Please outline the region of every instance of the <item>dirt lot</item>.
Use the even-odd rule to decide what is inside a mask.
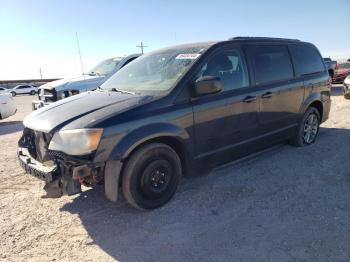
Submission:
[[[140,212],[133,209],[123,200],[116,205],[106,201],[101,187],[86,191],[78,196],[55,199],[43,199],[43,183],[23,173],[16,161],[16,148],[22,126],[20,121],[31,109],[31,96],[16,96],[19,110],[15,116],[0,122],[0,139],[1,143],[0,160],[0,261],[7,261],[146,261],[350,261],[350,100],[343,99],[338,88],[334,88],[335,92],[330,118],[322,127],[318,142],[308,148],[295,148],[288,145],[281,145],[250,159],[222,167],[208,175],[184,180],[173,200],[163,208],[150,212]]]

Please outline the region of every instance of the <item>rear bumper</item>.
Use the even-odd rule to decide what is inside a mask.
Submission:
[[[321,122],[322,123],[328,120],[331,106],[331,100],[329,99],[330,100],[323,101],[323,114]]]

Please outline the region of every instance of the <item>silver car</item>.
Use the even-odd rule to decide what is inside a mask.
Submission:
[[[116,57],[107,59],[101,62],[87,73],[79,77],[62,79],[50,82],[39,87],[38,94],[39,99],[32,102],[32,106],[33,110],[35,110],[58,100],[77,94],[95,89],[103,83],[111,76],[116,72],[129,63],[141,55],[139,54],[133,54],[123,57]]]

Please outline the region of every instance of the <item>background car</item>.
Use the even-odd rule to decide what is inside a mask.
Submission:
[[[26,94],[35,95],[38,91],[37,87],[35,87],[31,85],[18,85],[13,88],[9,90],[12,95],[15,96],[19,94]]]
[[[120,69],[141,55],[139,54],[133,54],[123,57],[116,57],[107,59],[101,62],[87,73],[81,76],[69,79],[63,79],[50,82],[39,87],[38,96],[39,100],[33,101],[32,106],[33,110],[35,110],[46,105],[61,99],[84,92],[96,89],[96,88],[102,84],[111,76]]]
[[[9,90],[3,87],[0,87],[0,94],[9,93]]]
[[[0,94],[0,119],[4,119],[15,114],[17,110],[15,102],[11,94],[9,93],[5,94]]]
[[[344,96],[346,99],[350,99],[350,73],[345,79],[343,85],[344,83]]]
[[[347,63],[342,63],[338,64],[338,68],[336,70],[335,75],[333,79],[333,82],[336,83],[343,83],[345,79],[350,73],[350,62],[345,62]]]
[[[330,58],[323,58],[324,61],[327,67],[329,74],[332,78],[333,79],[335,75],[335,72],[338,67],[338,65],[337,61],[333,60]]]

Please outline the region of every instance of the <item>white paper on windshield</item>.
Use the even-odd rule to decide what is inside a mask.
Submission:
[[[192,59],[192,60],[196,59],[201,55],[199,54],[180,54],[175,58],[178,59]]]

